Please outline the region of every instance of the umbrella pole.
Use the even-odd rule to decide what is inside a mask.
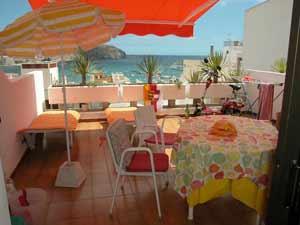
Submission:
[[[63,85],[62,89],[63,95],[64,115],[65,129],[66,140],[67,150],[68,163],[71,163],[71,154],[69,134],[68,125],[67,107],[66,91],[65,82],[65,76],[64,59],[64,54],[61,54],[61,59],[62,77],[62,81]]]
[[[68,160],[61,165],[58,172],[55,183],[55,186],[62,187],[70,187],[75,188],[79,187],[86,178],[86,176],[79,162],[73,162],[71,160],[70,147],[69,134],[68,125],[67,108],[66,95],[65,78],[64,61],[63,42],[63,38],[61,34],[61,53],[62,73],[63,87],[62,89],[63,93],[64,107],[64,111],[65,131],[67,147]]]

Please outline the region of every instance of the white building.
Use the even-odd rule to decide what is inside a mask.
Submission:
[[[266,70],[270,70],[276,60],[283,57],[287,59],[290,31],[292,10],[293,0],[268,0],[247,10],[245,14],[244,40],[243,63],[245,69]]]
[[[224,65],[222,69],[228,72],[232,71],[236,71],[237,67],[238,60],[242,58],[243,47],[241,42],[239,41],[225,41],[223,51],[222,51],[224,59]],[[202,60],[198,59],[200,60],[184,60],[183,63],[183,73],[180,80],[184,81],[191,76],[193,72],[199,71],[201,67]]]
[[[242,42],[238,41],[225,41],[224,44],[223,52],[224,60],[224,66],[226,71],[236,71],[238,66],[238,64],[242,63],[243,50],[243,46]]]
[[[21,65],[21,74],[26,74],[31,73],[35,71],[41,71],[43,75],[44,84],[45,90],[45,96],[47,100],[48,98],[47,96],[48,92],[48,87],[52,85],[53,84],[58,83],[59,79],[59,73],[58,66],[56,62],[45,62],[41,63],[25,63]]]

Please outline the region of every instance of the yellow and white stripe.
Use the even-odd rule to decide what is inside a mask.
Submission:
[[[84,28],[79,29],[72,31],[61,33],[54,33],[45,31],[41,29],[32,36],[32,38],[14,47],[6,49],[5,55],[10,56],[25,58],[34,58],[37,56],[46,57],[44,56],[50,57],[57,56],[63,54],[69,55],[75,53],[78,47],[88,50],[108,41],[111,39],[111,34],[109,28],[106,26],[102,26],[98,23],[94,25]]]
[[[1,33],[0,31],[0,47],[10,47],[22,42],[25,40],[29,39],[34,32],[34,30],[37,26],[37,21],[34,19],[35,17],[34,13],[28,13],[18,19],[12,24],[8,25]]]
[[[0,53],[9,56],[25,58],[33,58],[37,56],[47,57],[56,56],[63,54],[72,54],[76,51],[78,47],[88,50],[106,42],[121,32],[125,24],[125,15],[119,12],[111,10],[103,9],[75,0],[71,0],[60,3],[50,3],[46,6],[38,10],[29,13],[18,19],[4,30],[0,34]]]

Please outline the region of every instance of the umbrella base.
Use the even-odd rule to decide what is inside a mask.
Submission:
[[[56,178],[55,185],[55,186],[60,187],[66,187],[75,188],[79,187],[86,178],[86,176],[79,162],[69,162],[65,161],[60,167]]]

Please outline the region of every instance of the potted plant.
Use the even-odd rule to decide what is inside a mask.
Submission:
[[[156,108],[156,104],[158,100],[159,96],[159,90],[157,90],[157,88],[156,84],[152,84],[153,82],[153,76],[157,75],[159,72],[159,67],[160,67],[158,58],[153,56],[147,56],[143,58],[143,59],[137,66],[140,72],[145,74],[147,79],[147,83],[144,87],[144,100],[146,105],[150,104],[154,105],[154,108]]]
[[[178,89],[181,89],[182,87],[183,82],[178,79],[176,79],[175,84]]]
[[[88,75],[93,73],[93,66],[94,62],[93,61],[83,49],[79,48],[77,51],[77,52],[73,59],[73,72],[76,74],[81,75],[81,85],[86,85],[87,81],[87,77]]]
[[[191,72],[189,77],[187,77],[187,81],[192,84],[196,84],[201,82],[202,78],[200,71],[195,71]],[[201,102],[201,99],[199,98],[194,98],[193,101],[193,105],[196,106]]]
[[[200,71],[195,71],[191,72],[189,77],[187,77],[187,81],[190,83],[194,84],[195,83],[200,83],[202,79],[202,77]]]
[[[148,84],[152,84],[153,80],[153,76],[157,75],[159,73],[160,67],[159,61],[157,57],[151,56],[145,56],[142,61],[137,65],[140,72],[145,74],[147,78],[147,82]]]
[[[220,52],[216,52],[216,53],[206,58],[201,62],[200,71],[199,70],[201,77],[201,82],[205,82],[208,80],[212,80],[215,84],[219,81],[232,81],[231,76],[223,71],[223,67],[227,57],[223,57],[223,53]]]
[[[87,85],[87,76],[92,73],[93,69],[93,61],[83,49],[79,48],[77,51],[77,52],[73,59],[73,71],[76,75],[77,74],[81,75],[81,85]],[[83,111],[88,111],[88,104],[86,103],[81,103],[80,106],[81,107]]]

